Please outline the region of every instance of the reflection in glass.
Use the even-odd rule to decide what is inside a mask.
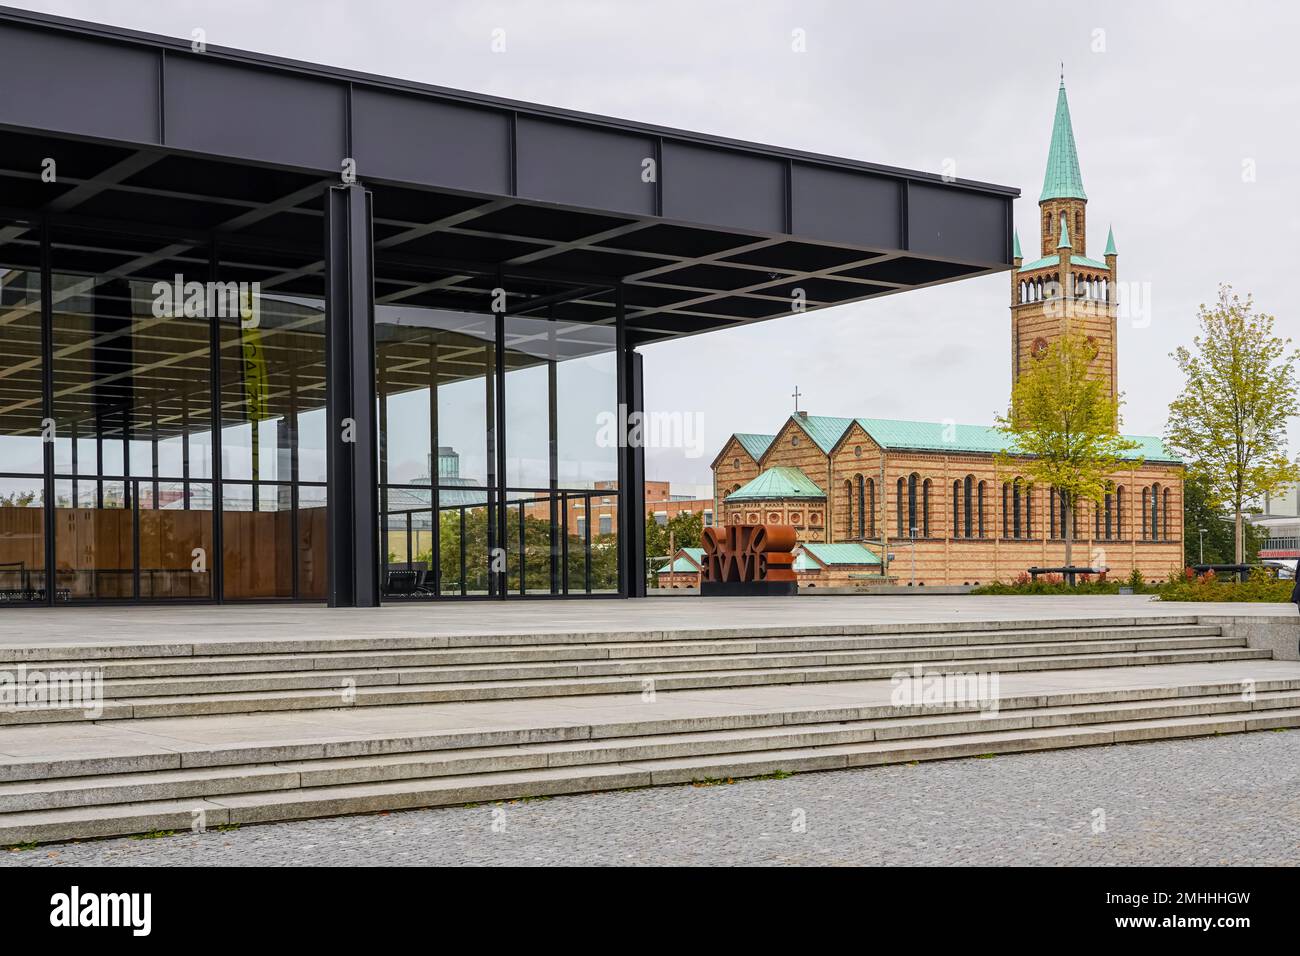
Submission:
[[[489,457],[488,431],[492,416],[495,351],[493,316],[400,305],[376,306],[376,381],[379,392],[380,442],[381,580],[386,598],[489,595],[495,585],[489,573],[490,491],[496,465]]]
[[[192,250],[161,254],[162,240],[56,227],[52,232],[52,309],[56,583],[60,599],[76,600],[211,598],[212,466],[209,324],[202,309],[189,309],[159,295],[177,276],[206,275],[207,257]]]
[[[27,225],[0,221],[0,603],[31,603],[45,600],[44,460],[42,388],[41,309],[42,294],[39,267],[39,234]]]
[[[272,598],[323,598],[326,592],[325,465],[325,317],[320,274],[301,274],[295,267],[310,264],[311,255],[299,261],[282,252],[271,262],[261,250],[244,250],[233,244],[222,244],[218,281],[239,291],[239,309],[215,316],[220,350],[220,399],[221,433],[223,597],[236,600]]]

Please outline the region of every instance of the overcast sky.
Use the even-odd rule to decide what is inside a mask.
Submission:
[[[560,0],[505,2],[430,0],[6,0],[10,5],[181,37],[201,26],[208,42],[496,95],[938,173],[950,158],[959,177],[1021,187],[1015,215],[1027,256],[1037,255],[1037,210],[1062,60],[1089,207],[1088,252],[1099,259],[1110,222],[1115,226],[1120,277],[1150,291],[1150,319],[1120,323],[1118,358],[1127,432],[1158,435],[1180,380],[1168,352],[1193,336],[1195,310],[1226,280],[1277,317],[1279,330],[1300,340],[1300,301],[1294,279],[1300,269],[1300,75],[1293,41],[1300,32],[1300,5],[1293,2],[1033,3],[723,0]],[[996,275],[646,348],[647,407],[703,414],[705,456],[652,450],[648,477],[707,483],[709,460],[732,431],[774,432],[791,410],[795,385],[814,414],[989,422],[1007,401],[1009,388],[1008,277]],[[806,32],[806,53],[791,51],[795,29]],[[505,53],[490,49],[495,29],[505,29]],[[1292,452],[1300,447],[1300,426],[1292,424]],[[752,381],[780,383],[755,395]]]

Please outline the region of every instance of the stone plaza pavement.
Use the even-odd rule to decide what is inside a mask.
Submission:
[[[1300,732],[1291,730],[1054,751],[746,780],[707,786],[689,785],[302,821],[143,839],[114,839],[0,852],[0,866],[75,866],[640,865],[1300,865]]]
[[[0,648],[6,645],[265,641],[272,640],[529,633],[672,631],[730,628],[910,624],[1114,617],[1118,618],[1199,615],[1297,616],[1294,604],[1161,603],[1146,596],[991,596],[918,594],[898,596],[837,595],[755,599],[739,598],[658,597],[641,600],[604,600],[468,601],[391,605],[376,609],[332,609],[319,605],[257,605],[22,608],[0,616]]]

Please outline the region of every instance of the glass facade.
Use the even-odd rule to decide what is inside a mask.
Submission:
[[[326,271],[321,246],[234,234],[165,235],[56,217],[47,222],[0,219],[0,604],[325,600],[329,592]],[[382,601],[618,594],[621,586],[618,509],[620,492],[618,319],[613,286],[593,286],[492,273],[470,278],[431,259],[393,264],[379,258],[374,311],[379,550],[375,557]]]
[[[618,593],[618,534],[610,524],[589,535],[581,519],[593,501],[618,499],[616,323],[613,317],[578,323],[551,316],[555,305],[582,294],[548,286],[535,314],[527,314],[531,298],[524,293],[493,298],[488,276],[482,297],[463,296],[456,310],[406,302],[419,296],[396,291],[380,298],[375,310],[379,438],[381,586],[385,600]]]
[[[44,352],[42,334],[42,293],[40,232],[27,223],[0,220],[0,470],[0,603],[30,604],[46,601],[46,498],[43,394]]]
[[[38,223],[0,223],[0,456],[0,603],[100,603],[325,598],[327,587],[323,282],[317,249],[294,256],[216,245],[203,237],[181,239],[51,222],[44,252]]]

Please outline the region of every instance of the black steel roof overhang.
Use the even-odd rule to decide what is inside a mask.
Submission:
[[[443,255],[513,272],[538,272],[623,282],[631,339],[638,343],[788,314],[797,298],[812,309],[1011,268],[1012,209],[1016,189],[619,120],[211,46],[197,53],[187,41],[0,7],[0,61],[7,65],[0,103],[0,207],[44,205],[26,136],[104,146],[99,175],[75,164],[66,188],[87,194],[120,190],[248,205],[260,188],[239,196],[236,182],[193,180],[177,190],[178,165],[163,174],[168,156],[294,172],[318,183],[337,182],[344,160],[354,160],[357,178],[376,191],[376,245],[395,256]],[[115,207],[98,197],[96,212]]]

